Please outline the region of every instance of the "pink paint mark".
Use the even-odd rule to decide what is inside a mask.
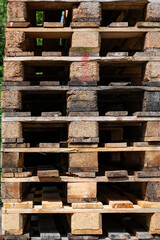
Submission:
[[[82,77],[84,74],[84,77],[81,78],[82,81],[86,81],[87,82],[91,81],[91,78],[89,76],[85,76],[86,74],[86,72],[88,72],[89,67],[89,63],[87,62],[89,59],[89,53],[85,52],[87,53],[83,53],[84,55],[84,57],[83,55],[81,59],[82,63]]]

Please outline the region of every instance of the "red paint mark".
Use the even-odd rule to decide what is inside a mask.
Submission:
[[[81,59],[82,63],[82,76],[81,80],[84,81],[91,81],[91,78],[88,76],[84,76],[86,75],[86,71],[87,73],[89,69],[89,62],[88,64],[89,57],[89,53],[82,53],[85,55],[81,57],[83,58]]]

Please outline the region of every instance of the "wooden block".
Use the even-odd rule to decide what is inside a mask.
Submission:
[[[105,176],[109,178],[118,178],[121,177],[119,178],[124,177],[128,177],[128,172],[125,170],[116,170],[114,171],[105,171]]]
[[[159,202],[160,200],[160,191],[159,193],[160,189],[160,182],[149,182],[147,183],[146,192],[146,198],[148,201],[155,202]]]
[[[131,82],[113,82],[109,83],[109,86],[130,86],[131,84]]]
[[[154,171],[156,172],[148,171],[140,171],[135,173],[138,178],[155,178],[160,177],[160,171]],[[149,171],[149,168],[148,169]]]
[[[67,202],[70,203],[81,202],[85,202],[96,201],[97,190],[97,186],[96,182],[84,182],[82,183],[68,183],[67,186]]]
[[[74,235],[70,233],[67,234],[68,239],[66,240],[99,240],[99,236],[97,236],[91,235],[93,236],[87,235],[88,236],[82,235]]]
[[[147,33],[146,33],[145,37],[144,46],[144,50],[150,48],[157,48],[157,50],[160,46],[159,41],[160,43],[160,33],[158,32],[149,32]]]
[[[72,62],[70,68],[70,80],[73,81],[82,81],[86,82],[99,81],[99,64],[97,62],[91,61],[93,62],[88,62],[86,57],[86,61],[78,62]]]
[[[70,153],[69,156],[69,172],[84,172],[82,171],[89,172],[97,172],[98,170],[98,153],[94,152],[96,153]]]
[[[95,28],[99,27],[99,23],[97,22],[71,22],[70,26],[73,28]]]
[[[20,214],[2,214],[2,234],[5,235],[19,235],[23,234],[23,230],[24,220],[23,216]]]
[[[68,112],[68,116],[72,117],[76,117],[77,115],[77,117],[80,116],[86,117],[91,116],[99,116],[99,112],[98,111],[96,112]]]
[[[84,144],[89,143],[98,143],[99,142],[99,138],[85,137],[78,137],[80,138],[74,137],[76,138],[69,138],[68,142],[69,141],[72,145],[73,142],[73,144],[78,143],[86,143]]]
[[[44,22],[43,25],[43,27],[50,28],[63,28],[63,22]]]
[[[117,28],[122,27],[128,27],[128,22],[111,22],[113,23],[109,24],[109,27],[119,27]]]
[[[81,22],[81,23],[92,22],[100,24],[101,18],[101,13],[102,15],[101,8],[101,4],[98,2],[79,2],[81,3],[77,6],[79,7],[75,6],[73,7],[72,18],[72,22],[78,23]]]
[[[106,56],[109,57],[128,57],[129,53],[128,55],[128,52],[108,52]],[[119,82],[119,84],[120,84],[120,83]]]
[[[160,117],[160,112],[137,112],[133,113],[133,116],[142,117]]]
[[[147,137],[158,137],[160,135],[159,132],[160,131],[156,131],[159,129],[160,122],[158,121],[151,121],[153,122],[148,122],[146,123],[146,127],[144,129],[144,136]]]
[[[145,92],[144,96],[143,107],[143,111],[155,111],[155,112],[159,111],[160,107],[160,93],[158,92]]]
[[[2,108],[7,109],[12,109],[21,110],[22,106],[22,95],[20,91],[2,91],[1,94],[1,108],[4,109]]]
[[[31,23],[29,22],[24,22],[26,21],[22,22],[9,22],[5,23],[5,27],[8,28],[25,28],[31,26]]]
[[[160,234],[160,213],[155,213],[152,215],[147,215],[147,221],[146,223],[149,229],[149,232],[152,234]]]
[[[6,41],[5,50],[9,52],[15,52],[24,51],[25,49],[25,34],[24,32],[16,31],[17,32],[6,31]]]
[[[40,86],[59,86],[60,84],[60,82],[58,81],[41,81],[40,84]]]
[[[42,52],[42,56],[62,56],[62,52],[55,52],[51,51],[53,52]]]
[[[2,122],[2,138],[21,138],[23,137],[22,133],[23,135],[22,130],[22,124],[19,122]]]
[[[84,31],[75,31],[77,32],[73,32],[72,37],[72,43],[71,47],[70,52],[89,52],[87,53],[95,52],[99,52],[100,50],[100,37],[99,32],[95,31],[90,32]]]
[[[155,1],[151,2],[147,4],[146,17],[146,21],[153,22],[159,22],[160,20],[160,5],[159,1]]]
[[[87,112],[96,111],[98,110],[97,101],[97,92],[95,91],[80,91],[72,90],[67,92],[67,108],[69,112]]]
[[[14,173],[8,172],[10,173],[3,173],[2,171],[1,176],[3,178],[13,178],[14,177]]]
[[[24,178],[31,177],[32,176],[32,172],[30,171],[26,172],[18,173],[15,173],[15,178]]]
[[[151,62],[151,61],[147,63],[146,66],[144,76],[144,80],[145,82],[150,81],[159,81],[160,77],[160,62]]]
[[[72,176],[83,178],[95,178],[96,177],[96,173],[94,172],[72,172],[71,174],[69,173],[66,174],[70,174]]]
[[[146,151],[144,154],[144,167],[160,167],[160,152],[156,151],[158,152],[154,151],[156,152],[150,152]]]
[[[71,122],[69,125],[69,137],[72,138],[97,138],[99,137],[98,128],[98,124],[97,122],[81,121],[79,122]]]
[[[2,188],[1,192],[2,198],[4,201],[5,203],[5,199],[21,199],[22,195],[22,183],[11,182],[7,183],[9,182],[5,183],[3,183],[1,184]]]
[[[7,5],[7,21],[10,22],[10,21],[17,22],[26,21],[27,19],[27,3],[25,2],[9,2]]]
[[[103,204],[100,202],[95,202],[91,203],[72,203],[72,208],[75,209],[102,209],[103,208]]]
[[[122,142],[118,143],[105,143],[104,146],[106,148],[122,148],[125,147],[123,148],[127,147],[127,143],[125,142]]]
[[[9,61],[5,62],[4,60],[4,81],[23,81],[24,75],[23,63],[18,61],[12,62],[13,61]]]
[[[60,143],[39,143],[39,147],[42,148],[60,148]]]
[[[85,143],[81,144],[83,143],[73,143],[75,144],[71,143],[73,144],[68,143],[68,147],[71,148],[69,147],[82,148],[97,148],[98,146],[98,144],[90,143],[86,144],[88,143],[83,144]]]
[[[102,234],[102,218],[101,214],[97,213],[89,213],[85,212],[87,213],[74,213],[71,217],[71,230],[72,234],[78,234],[76,235],[85,234],[94,234],[92,235]]]
[[[39,170],[37,173],[37,174],[39,178],[43,178],[46,177],[44,178],[53,177],[59,177],[59,171],[57,170]]]
[[[140,207],[145,208],[159,208],[160,206],[160,202],[152,202],[139,200],[138,202],[137,200],[137,203]]]
[[[114,117],[119,116],[127,116],[128,115],[128,111],[109,111],[111,112],[107,112],[106,111],[105,116],[116,116]]]

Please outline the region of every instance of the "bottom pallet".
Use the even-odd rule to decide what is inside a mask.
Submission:
[[[134,214],[121,213],[111,214],[89,213],[85,213],[63,214],[22,214],[8,214],[4,213],[2,216],[2,231],[3,235],[0,239],[10,239],[25,240],[29,239],[34,240],[49,240],[53,239],[58,240],[96,240],[101,239],[110,240],[129,239],[136,240],[140,239],[144,240],[149,239],[160,239],[160,237],[154,235],[156,234],[160,234],[160,213],[148,214]]]

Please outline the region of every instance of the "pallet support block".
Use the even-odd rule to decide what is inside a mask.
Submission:
[[[87,152],[89,153],[70,153],[69,156],[69,172],[98,172],[98,153],[91,153]]]
[[[5,50],[6,54],[8,52],[19,52],[25,50],[25,33],[21,31],[22,32],[14,31],[15,32],[6,31],[6,39]]]
[[[78,112],[76,113],[83,112],[94,112],[98,111],[97,100],[98,102],[97,96],[97,92],[95,91],[80,91],[72,90],[67,92],[67,108],[68,112]]]
[[[160,62],[159,62],[153,61],[155,62],[148,62],[146,65],[144,75],[144,81],[147,82],[149,81],[154,82],[159,82],[160,80]]]
[[[144,154],[144,167],[151,168],[149,167],[159,168],[160,166],[160,152],[158,151],[150,152],[146,151]]]
[[[95,31],[96,32],[85,31],[77,32],[77,31],[73,33],[72,38],[72,42],[70,52],[70,56],[80,56],[78,55],[87,56],[99,56],[100,46],[100,36],[99,32]]]
[[[95,235],[102,234],[102,218],[101,214],[97,213],[93,213],[89,212],[90,213],[85,212],[87,213],[76,213],[72,214],[71,219],[71,230],[72,234],[78,234],[76,235],[86,234],[90,234]]]
[[[24,137],[21,135],[23,135],[22,130],[22,124],[19,122],[2,122],[2,138],[20,138]]]
[[[98,143],[99,141],[99,133],[98,124],[97,122],[83,121],[80,121],[76,122],[71,122],[69,125],[69,142],[76,143],[81,143],[79,142],[88,143]]]
[[[96,201],[97,195],[97,183],[95,182],[85,182],[81,183],[68,183],[67,186],[67,202],[70,203],[88,202]]]
[[[1,94],[1,109],[10,110],[14,109],[17,110],[21,110],[22,108],[22,95],[20,91],[2,91]]]
[[[90,62],[86,60],[88,59],[84,59],[84,61],[80,62],[75,62],[71,63],[70,70],[70,81],[87,82],[91,82],[95,81],[95,82],[99,81],[99,64],[96,62]]]
[[[10,22],[22,22],[27,20],[27,3],[25,2],[8,2],[7,7],[7,21]]]
[[[4,81],[23,81],[24,79],[24,70],[23,63],[18,61],[4,61]]]
[[[160,202],[160,182],[151,182],[151,181],[147,183],[146,190],[146,199],[151,202]]]
[[[151,2],[147,4],[146,15],[146,21],[153,22],[159,22],[160,20],[160,3],[157,1],[153,2]]]
[[[149,229],[149,232],[152,234],[160,234],[160,213],[154,213],[153,215],[149,215],[148,214],[146,223]]]
[[[143,105],[143,111],[150,112],[158,112],[160,108],[160,92],[157,91],[151,92],[146,91],[144,94]]]
[[[15,153],[17,152],[13,153],[15,152],[6,153],[2,152],[2,167],[4,171],[4,169],[8,172],[15,172],[19,169],[17,168],[21,168],[23,167],[24,159],[24,153]]]
[[[72,14],[72,22],[84,23],[89,22],[94,22],[98,24],[98,27],[101,21],[102,16],[101,8],[101,4],[97,2],[81,2],[78,6],[74,6]],[[84,26],[86,25],[82,25],[80,26]]]
[[[160,32],[148,32],[145,37],[144,46],[144,50],[149,49],[159,49],[160,45]]]
[[[25,223],[24,216],[21,214],[2,214],[2,234],[5,235],[19,235],[23,234],[23,230],[24,224]]]
[[[6,182],[1,184],[2,188],[1,193],[3,202],[11,201],[14,202],[19,202],[21,201],[22,193],[22,183],[18,183]]]
[[[160,129],[159,131],[160,127],[159,129],[160,125],[160,122],[158,121],[150,121],[146,123],[143,128],[143,134],[144,140],[151,141],[158,141],[160,136]]]

